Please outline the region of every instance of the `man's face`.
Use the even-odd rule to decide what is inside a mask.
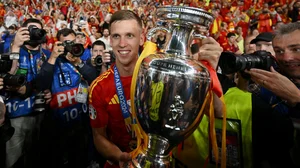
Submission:
[[[242,28],[241,27],[237,27],[236,31],[238,35],[239,33],[241,36],[242,32]]]
[[[109,30],[108,29],[104,29],[103,31],[103,35],[104,37],[108,37],[109,35]]]
[[[249,43],[254,39],[255,39],[255,36],[249,36],[247,37],[246,38],[244,44],[244,49],[246,54],[248,54],[252,53],[256,51],[256,45],[254,44]]]
[[[83,44],[81,45],[85,45],[86,41],[86,37],[82,35],[77,35],[76,38],[75,42],[78,43]]]
[[[111,31],[110,41],[113,51],[116,57],[116,63],[120,65],[127,66],[131,65],[134,66],[138,57],[139,46],[141,46],[142,45],[144,41],[144,37],[142,35],[142,30],[136,20],[130,19],[132,20],[127,20],[117,21],[111,24],[110,33]]]
[[[261,50],[264,50],[269,52],[273,55],[271,56],[275,56],[275,54],[272,44],[272,42],[260,41],[259,41],[255,43],[256,47],[257,52],[258,51]]]
[[[94,25],[91,29],[91,31],[94,35],[97,31],[97,29]]]
[[[236,37],[234,36],[232,36],[228,38],[228,40],[230,43],[234,43],[236,39]]]
[[[94,66],[94,59],[99,55],[101,55],[102,56],[104,52],[105,48],[104,50],[104,46],[100,45],[95,45],[92,50],[91,62]]]
[[[294,79],[299,81],[300,79],[300,40],[299,38],[300,34],[300,30],[297,30],[293,32],[292,33],[280,36],[276,36],[273,40],[273,47],[275,52],[275,56],[278,62],[280,69],[286,74],[290,77]]]
[[[13,29],[8,29],[10,35],[14,34],[15,30]]]

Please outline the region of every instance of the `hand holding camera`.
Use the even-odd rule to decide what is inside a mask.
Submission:
[[[14,40],[12,44],[12,52],[19,52],[20,47],[24,44],[25,41],[29,41],[30,39],[30,37],[28,29],[25,27],[21,27],[16,33]]]
[[[64,45],[63,47],[62,42],[58,41],[56,42],[55,43],[50,57],[56,58],[60,55],[64,53]]]
[[[112,51],[110,51],[106,50],[106,52],[105,50],[103,56],[99,55],[95,57],[97,58],[94,59],[94,64],[98,67],[110,65],[115,62],[115,57]]]

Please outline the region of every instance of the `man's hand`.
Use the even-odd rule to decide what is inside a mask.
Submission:
[[[4,78],[0,78],[0,90],[3,89],[4,84],[3,79]]]
[[[19,52],[20,48],[24,43],[25,41],[29,41],[30,39],[30,37],[29,32],[27,27],[21,27],[16,33],[15,37],[12,44],[12,48],[11,52]]]
[[[57,57],[60,57],[58,56],[64,53],[64,46],[62,46],[62,42],[58,41],[56,42],[55,42],[52,52],[48,61],[48,63],[54,65],[56,61]]]
[[[223,50],[219,43],[214,39],[212,37],[208,37],[208,38],[203,39],[198,53],[194,54],[194,58],[198,59],[200,61],[208,61],[211,67],[215,69],[216,69],[219,61],[219,58]]]
[[[251,79],[256,83],[264,87],[272,92],[283,100],[286,100],[288,104],[293,105],[297,104],[295,103],[300,102],[300,91],[292,81],[286,77],[275,71],[273,67],[271,67],[270,71],[269,71],[258,69],[253,68],[248,71],[244,71],[248,73],[251,75]]]
[[[124,165],[125,164],[130,161],[132,160],[131,155],[128,153],[124,152],[123,151],[119,157],[119,166],[122,168]]]
[[[104,64],[102,64],[102,66],[106,66],[107,63],[110,63],[111,59],[111,55],[108,50],[106,50],[103,52],[102,59],[102,60]]]

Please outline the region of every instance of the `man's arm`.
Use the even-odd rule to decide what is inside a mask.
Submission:
[[[77,65],[79,64],[75,65],[78,70],[85,80],[87,80],[88,84],[90,85],[97,77],[97,73],[96,69],[88,65],[83,63],[83,62],[80,63],[84,65],[81,67]]]
[[[93,128],[93,137],[94,143],[98,152],[102,154],[104,157],[113,162],[119,164],[118,162],[125,162],[131,160],[131,157],[129,153],[123,152],[114,144],[109,141],[106,137],[106,130],[103,126],[103,128]]]
[[[215,75],[215,78],[211,78],[215,80],[214,83],[213,88],[214,86],[218,87],[222,87],[221,86],[219,81],[215,70],[216,70],[218,64],[219,58],[223,50],[219,43],[214,39],[212,37],[208,37],[208,38],[202,40],[202,45],[200,46],[199,51],[198,53],[194,54],[194,58],[199,60],[200,61],[206,61],[211,68],[210,75]],[[222,110],[223,108],[223,104],[221,100],[215,92],[213,93],[215,116],[217,117],[221,117],[223,116],[223,112]],[[220,93],[222,89],[223,88],[219,88]]]
[[[54,44],[54,47],[49,59],[46,61],[48,62],[44,62],[42,66],[39,74],[36,79],[37,82],[40,82],[37,84],[40,88],[38,89],[42,90],[51,89],[51,85],[53,81],[54,71],[55,63],[59,55],[63,53],[64,51],[64,47],[59,45],[62,43],[58,41]]]

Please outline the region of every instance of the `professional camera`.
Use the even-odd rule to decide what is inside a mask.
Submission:
[[[69,51],[73,56],[78,57],[82,56],[83,52],[84,54],[84,49],[83,45],[78,43],[74,43],[73,41],[65,41],[60,45],[64,46],[64,53],[60,56],[66,56]]]
[[[103,63],[102,57],[103,56],[99,55],[97,56],[96,56],[94,60],[94,64],[98,67],[101,67]]]
[[[45,39],[46,37],[47,32],[43,29],[39,29],[39,28],[33,25],[30,25],[28,28],[29,33],[30,37],[30,40],[33,41],[40,41],[41,39]]]
[[[8,73],[10,71],[12,64],[12,60],[17,59],[15,60],[19,59],[19,55],[18,54],[10,53],[12,54],[7,53],[5,54],[1,54],[0,57],[0,78],[3,78],[3,81],[4,85],[9,86],[14,86],[18,87],[24,85],[26,80],[25,76],[23,75],[12,75]]]
[[[236,55],[230,52],[222,52],[222,53],[219,60],[219,65],[221,69],[223,74],[231,74],[239,71],[242,72],[247,69],[248,70],[252,68],[254,68],[266,70],[270,70],[271,65],[272,66],[276,68],[277,64],[275,59],[271,54],[270,52],[264,51],[260,50],[262,51],[257,51],[251,54],[244,54],[240,56],[236,56]]]
[[[94,60],[95,65],[100,67],[100,65],[101,67],[103,63],[102,56],[101,55],[98,55]],[[108,51],[108,52],[110,55],[110,62],[109,62],[105,64],[110,65],[115,62],[116,59],[114,53],[113,55],[113,51]]]

